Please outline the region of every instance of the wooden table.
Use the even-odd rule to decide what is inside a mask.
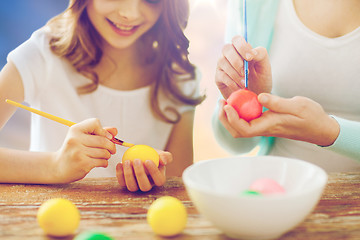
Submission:
[[[132,193],[120,188],[115,178],[102,178],[98,179],[87,179],[67,185],[33,185],[11,184],[0,184],[0,239],[53,239],[44,235],[36,220],[37,209],[47,199],[58,197],[66,198],[74,202],[78,207],[81,213],[81,221],[77,233],[92,230],[103,231],[117,239],[135,240],[148,239],[165,239],[154,234],[146,221],[147,209],[156,198],[166,195],[171,195],[181,200],[187,208],[188,214],[188,224],[183,233],[171,239],[207,239],[212,240],[229,239],[200,214],[189,199],[181,179],[182,178],[169,178],[165,186],[154,189],[147,193],[136,192]],[[308,216],[306,220],[292,231],[282,236],[280,240],[337,239],[360,239],[360,173],[338,173],[329,175],[329,181],[320,202],[312,214]],[[72,236],[60,239],[72,239]]]

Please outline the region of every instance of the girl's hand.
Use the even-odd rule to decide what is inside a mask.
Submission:
[[[113,128],[104,129],[101,125],[99,119],[88,119],[72,126],[70,128],[63,145],[54,155],[53,159],[54,161],[56,172],[56,176],[59,180],[60,183],[67,183],[79,180],[83,178],[95,167],[108,167],[108,160],[111,156],[111,155],[116,153],[116,149],[115,144],[110,140],[117,134],[117,130]]]
[[[258,96],[260,103],[269,110],[263,113],[262,116],[249,122],[239,118],[235,110],[230,105],[225,105],[225,101],[221,100],[220,105],[219,119],[232,136],[236,138],[242,137],[269,136],[279,137],[303,141],[323,146],[328,146],[333,144],[340,132],[340,128],[336,120],[328,115],[319,104],[308,98],[298,96],[288,99],[282,98],[274,95],[263,93]]]
[[[159,166],[158,168],[152,160],[148,160],[143,164],[140,159],[135,159],[134,162],[127,160],[123,163],[119,163],[116,168],[116,173],[119,184],[123,187],[127,187],[128,190],[132,192],[138,191],[139,189],[144,192],[146,192],[152,189],[153,185],[160,186],[164,185],[166,181],[166,165],[174,160],[170,152],[158,151],[160,157]]]
[[[244,38],[240,36],[237,36],[232,39],[232,44],[228,44],[223,47],[222,55],[218,61],[215,77],[215,81],[224,98],[227,99],[232,92],[245,87],[244,76],[244,59],[248,61],[249,65],[248,85],[248,89],[258,94],[264,92],[271,92],[272,86],[272,79],[270,61],[266,49],[262,47],[252,48],[251,45],[246,42]]]

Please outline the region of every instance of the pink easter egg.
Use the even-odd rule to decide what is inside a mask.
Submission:
[[[249,122],[254,119],[259,117],[262,113],[262,106],[259,102],[256,94],[253,92],[246,89],[239,89],[231,94],[227,100],[227,104],[231,105],[237,112],[240,118],[241,118]]]
[[[260,178],[255,181],[250,185],[249,190],[256,191],[261,193],[265,195],[279,194],[283,194],[285,193],[285,189],[276,181],[270,178]]]

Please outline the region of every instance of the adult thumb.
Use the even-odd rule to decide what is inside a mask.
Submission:
[[[288,99],[284,98],[274,95],[267,93],[262,93],[258,95],[258,99],[261,105],[266,108],[274,112],[283,113],[292,113],[294,109],[293,103]]]

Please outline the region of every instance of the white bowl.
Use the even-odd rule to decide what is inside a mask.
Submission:
[[[198,211],[229,237],[239,239],[272,239],[277,238],[301,223],[317,204],[327,181],[327,173],[317,166],[304,161],[287,158],[268,156],[259,156],[257,157],[235,157],[200,161],[188,167],[183,174],[183,182],[190,197]],[[285,188],[286,193],[281,195],[255,196],[245,196],[241,193],[249,188],[249,184],[260,178],[272,178]]]

